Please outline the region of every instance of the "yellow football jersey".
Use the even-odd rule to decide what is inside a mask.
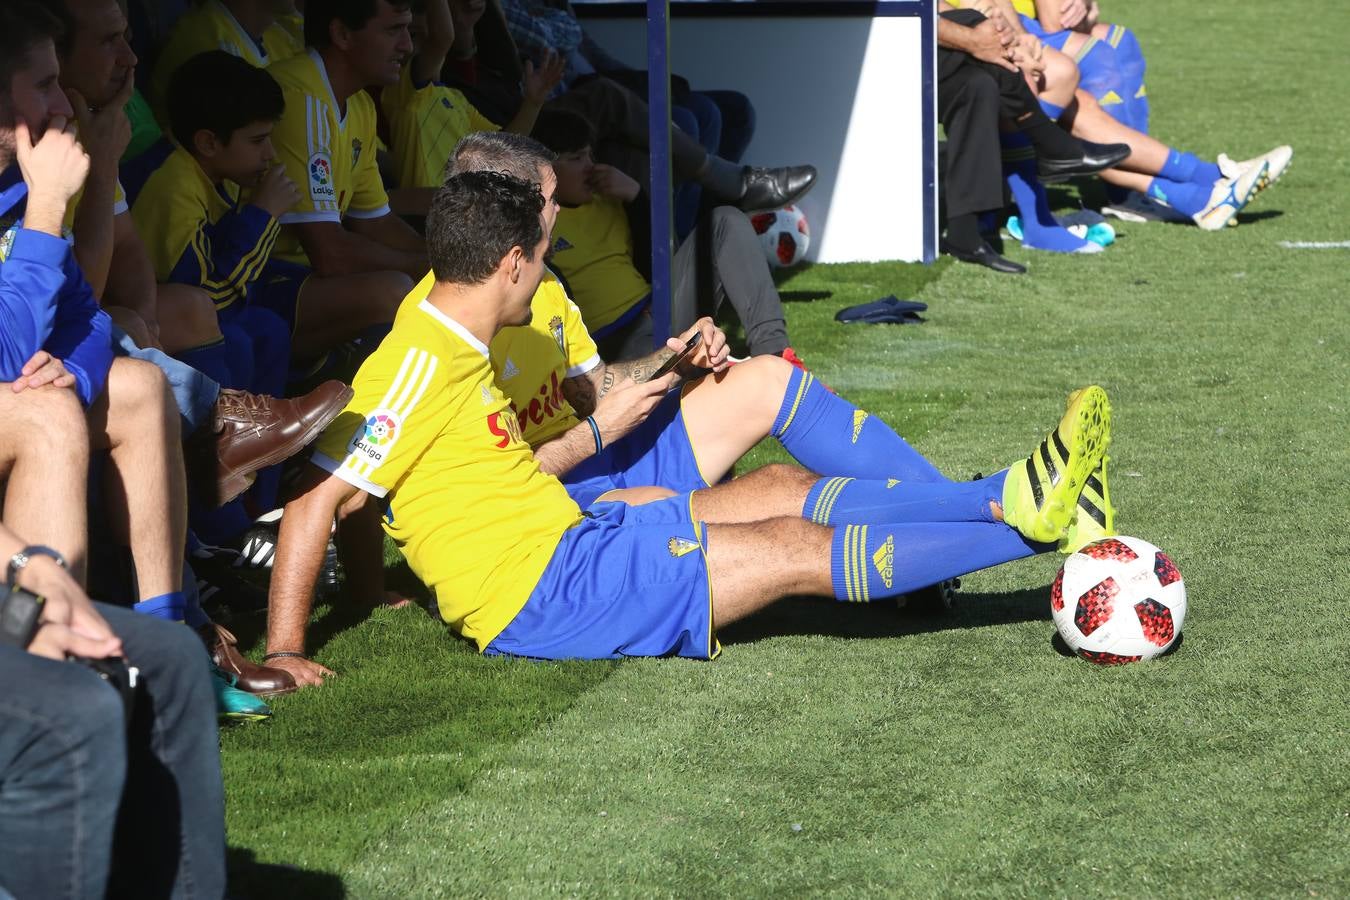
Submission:
[[[1035,0],[1011,0],[1013,6],[1016,12],[1033,19],[1037,17],[1036,5]],[[972,0],[947,0],[951,5],[958,8],[969,5]]]
[[[180,147],[149,177],[132,210],[133,219],[160,283],[173,282],[200,287],[209,293],[219,310],[247,297],[250,286],[265,265],[279,232],[279,224],[270,214],[256,206],[239,204],[240,188],[227,180],[217,188],[189,153]]]
[[[651,287],[632,264],[632,235],[621,201],[597,195],[584,206],[560,209],[553,231],[552,262],[566,279],[588,328],[594,332],[615,321],[640,300],[650,293]]]
[[[353,400],[319,439],[313,462],[374,496],[388,499],[384,530],[396,541],[415,574],[435,591],[442,618],[483,650],[520,611],[547,565],[563,533],[581,520],[581,512],[557,479],[542,472],[518,428],[508,400],[496,386],[487,348],[460,324],[425,300],[405,307],[390,333],[356,373]]]
[[[531,302],[532,318],[529,326],[503,328],[490,343],[490,360],[500,389],[508,399],[525,441],[533,448],[553,439],[578,424],[579,419],[562,392],[562,381],[591,371],[601,362],[596,346],[585,326],[579,309],[571,300],[562,284],[551,271],[547,273]],[[413,290],[400,308],[399,319],[417,309],[416,305],[426,298],[435,280],[429,273]]]
[[[435,81],[419,86],[413,84],[410,65],[405,65],[397,85],[386,87],[381,91],[380,101],[388,122],[391,147],[390,159],[397,184],[403,188],[440,187],[443,181],[443,172],[452,151],[460,139],[469,133],[501,130],[499,126],[481,114],[461,92]]]
[[[188,9],[175,24],[164,47],[157,58],[151,82],[150,98],[157,119],[164,128],[168,127],[166,108],[167,94],[174,73],[184,62],[205,51],[221,49],[260,68],[298,54],[304,49],[280,23],[275,23],[264,32],[261,46],[247,33],[220,0],[206,0]]]
[[[269,70],[283,88],[286,109],[272,136],[273,145],[290,178],[299,186],[299,203],[281,218],[282,226],[325,221],[340,223],[343,218],[379,218],[391,211],[376,163],[376,109],[372,99],[363,89],[347,99],[345,116],[340,112],[321,57],[313,50],[270,65]],[[284,226],[274,252],[276,257],[309,266],[308,260],[293,229]]]

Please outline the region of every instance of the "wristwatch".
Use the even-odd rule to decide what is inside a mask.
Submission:
[[[11,556],[8,563],[6,580],[9,585],[15,585],[18,573],[29,564],[34,556],[45,556],[52,559],[63,569],[67,568],[67,564],[64,558],[58,551],[43,545],[30,545]]]

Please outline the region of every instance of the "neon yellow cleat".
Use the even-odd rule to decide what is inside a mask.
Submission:
[[[1093,385],[1073,392],[1069,397],[1066,411],[1060,423],[1025,461],[1009,468],[1003,488],[1003,520],[1030,540],[1043,543],[1058,542],[1065,537],[1074,522],[1079,498],[1089,477],[1102,465],[1110,438],[1110,403],[1102,387]]]
[[[1065,554],[1072,554],[1088,544],[1116,534],[1115,525],[1115,508],[1111,505],[1107,473],[1108,457],[1104,456],[1098,469],[1088,476],[1082,492],[1079,497],[1074,518],[1065,537],[1059,543],[1059,551]]]

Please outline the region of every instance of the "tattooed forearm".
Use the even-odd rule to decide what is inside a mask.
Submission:
[[[606,367],[605,380],[602,387],[601,396],[616,382],[628,376],[638,383],[647,381],[660,367],[675,354],[668,348],[663,348],[648,356],[635,360],[612,363]],[[614,381],[608,381],[612,377]]]
[[[597,388],[588,375],[582,375],[566,379],[562,383],[562,393],[579,418],[584,418],[594,413],[597,403]]]

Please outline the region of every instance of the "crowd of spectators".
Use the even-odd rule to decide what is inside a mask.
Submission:
[[[223,795],[214,723],[267,719],[270,699],[331,675],[306,655],[304,631],[320,570],[341,561],[350,598],[383,602],[382,534],[392,534],[454,628],[488,652],[534,656],[717,655],[714,628],[802,587],[850,601],[930,588],[960,573],[1111,533],[1104,456],[1110,408],[1099,388],[1075,394],[1062,424],[1014,475],[951,483],[887,426],[817,383],[790,343],[780,298],[747,214],[795,203],[816,181],[813,166],[742,166],[756,117],[745,94],[672,78],[675,253],[669,346],[653,352],[646,73],[623,65],[590,38],[566,0],[214,0],[178,5],[137,0],[7,0],[0,14],[0,557],[9,561],[0,614],[0,669],[14,685],[0,706],[0,887],[19,896],[224,893]],[[1015,273],[982,234],[1010,191],[1026,245],[1069,253],[1103,246],[1051,216],[1041,183],[1102,173],[1115,215],[1221,227],[1289,164],[1288,147],[1245,162],[1205,161],[1150,139],[1139,42],[1078,0],[1040,11],[982,0],[965,10],[940,4],[939,113],[947,135],[945,249],[957,258]],[[650,527],[661,531],[660,553],[688,568],[661,589],[684,593],[623,620],[627,643],[606,629],[615,601],[643,580],[612,582],[596,627],[570,625],[542,601],[584,568],[658,567],[629,546]],[[512,536],[471,561],[446,558],[445,529],[480,529],[489,507]],[[749,447],[771,435],[799,461],[718,486]],[[217,619],[269,609],[267,655],[254,662]],[[785,543],[801,553],[780,571],[752,573],[739,561]],[[717,315],[739,319],[749,359],[732,358]],[[268,592],[243,570],[274,564]],[[312,466],[299,455],[318,439]]]

